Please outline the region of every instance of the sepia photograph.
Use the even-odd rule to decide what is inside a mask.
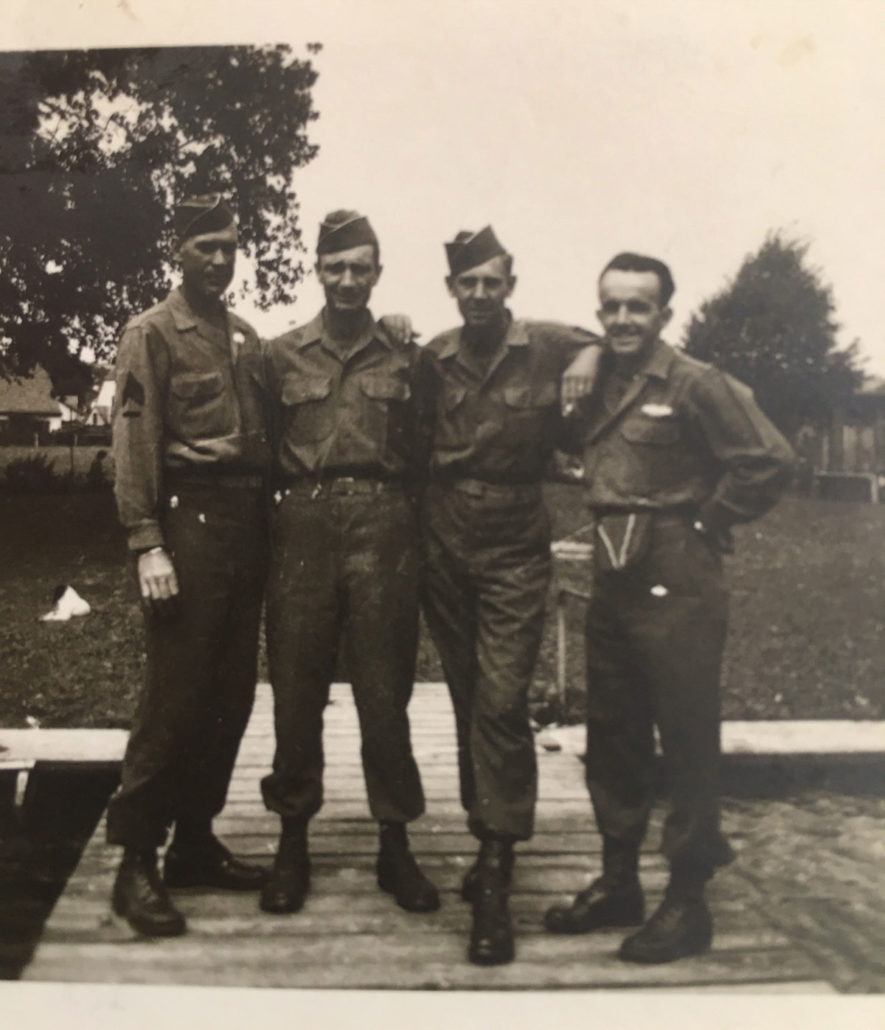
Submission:
[[[11,3],[0,68],[0,999],[18,1027],[309,1021],[318,1025],[578,1025],[597,1017],[626,1025],[881,1024],[885,960],[885,339],[880,308],[885,167],[885,9],[874,0],[552,0],[372,0],[220,0]]]

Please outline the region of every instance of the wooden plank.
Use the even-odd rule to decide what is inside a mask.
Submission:
[[[441,933],[380,938],[376,933],[314,936],[309,938],[243,936],[205,939],[193,934],[169,940],[61,944],[49,942],[40,945],[41,959],[53,979],[70,979],[72,958],[93,982],[142,983],[154,982],[292,987],[472,987],[511,988],[578,986],[599,988],[650,985],[686,988],[698,984],[732,982],[819,979],[819,973],[807,958],[788,949],[750,947],[719,950],[663,966],[643,968],[620,962],[615,954],[619,939],[617,935],[593,935],[578,939],[525,934],[518,939],[516,963],[487,970],[465,962],[466,934]]]
[[[420,916],[403,912],[377,886],[374,870],[378,830],[369,815],[359,754],[359,729],[349,689],[335,686],[326,716],[326,804],[311,825],[312,889],[303,911],[276,918],[259,911],[255,895],[193,890],[174,893],[189,922],[189,934],[173,940],[144,941],[109,913],[109,897],[119,851],[105,845],[103,819],[52,915],[24,979],[40,980],[285,987],[515,989],[561,987],[655,989],[779,988],[782,984],[821,989],[820,973],[809,958],[794,947],[785,928],[772,925],[725,872],[715,880],[712,895],[717,933],[712,953],[662,967],[634,967],[616,960],[621,930],[563,939],[542,931],[543,913],[552,902],[566,899],[599,872],[600,846],[583,781],[583,766],[568,753],[539,753],[541,806],[534,839],[519,845],[511,905],[517,930],[517,962],[490,970],[465,961],[471,909],[459,899],[460,883],[477,850],[458,799],[453,720],[445,688],[417,688],[411,710],[414,747],[427,794],[427,814],[410,826],[410,837],[421,864],[441,889],[443,904],[439,912]],[[215,827],[237,854],[269,863],[277,843],[280,819],[263,808],[258,779],[268,771],[274,747],[270,690],[260,686],[225,808]],[[667,879],[666,861],[652,850],[659,836],[662,814],[656,809],[641,872],[651,908],[659,898]]]
[[[12,767],[14,763],[24,763],[19,767],[26,768],[38,761],[68,761],[111,762],[121,760],[128,735],[123,729],[0,729],[0,767]]]
[[[468,934],[470,925],[470,908],[453,892],[445,893],[440,911],[421,916],[401,911],[387,894],[376,890],[367,894],[348,897],[311,892],[304,909],[295,915],[273,916],[260,912],[255,895],[225,896],[195,892],[176,892],[176,903],[187,918],[190,933],[206,937],[320,935],[375,933],[378,937],[434,935],[443,932]],[[59,943],[87,943],[100,940],[133,938],[134,934],[111,917],[106,898],[93,896],[72,900],[55,918],[42,939]],[[717,911],[715,946],[717,950],[786,947],[790,941],[784,931],[768,926],[757,913],[741,909],[725,913]],[[544,935],[543,916],[552,899],[543,893],[515,893],[510,904],[517,933]],[[605,938],[610,948],[612,940],[621,939],[627,931],[606,929],[585,937],[582,942],[572,937],[566,950],[578,949],[582,954],[588,947],[599,945],[589,939]],[[564,947],[558,937],[550,948]]]

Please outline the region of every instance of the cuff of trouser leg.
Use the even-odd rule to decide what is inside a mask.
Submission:
[[[736,854],[726,838],[719,831],[707,836],[701,841],[674,833],[670,835],[665,828],[661,851],[670,862],[671,867],[682,866],[714,869],[731,863],[735,859]]]
[[[499,841],[512,843],[529,840],[533,834],[532,828],[519,832],[506,831],[490,827],[473,819],[468,819],[468,828],[474,837],[481,841]]]

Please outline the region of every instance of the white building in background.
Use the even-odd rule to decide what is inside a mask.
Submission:
[[[110,425],[112,408],[115,395],[115,379],[111,378],[103,381],[96,396],[91,402],[89,412],[85,420],[87,425]]]

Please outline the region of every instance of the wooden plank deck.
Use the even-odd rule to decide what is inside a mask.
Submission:
[[[414,850],[443,893],[442,910],[429,916],[404,913],[374,883],[376,831],[366,809],[355,710],[347,687],[335,686],[326,720],[326,803],[311,827],[312,890],[302,913],[274,917],[258,911],[256,897],[191,890],[175,894],[189,924],[188,935],[170,940],[140,940],[110,915],[108,901],[119,852],[106,846],[102,820],[48,922],[41,941],[21,979],[43,981],[321,988],[501,989],[598,988],[720,990],[805,993],[831,990],[810,958],[765,918],[765,902],[758,895],[748,896],[746,883],[726,870],[713,882],[712,895],[717,932],[713,950],[706,955],[659,967],[634,967],[615,958],[621,932],[562,938],[543,933],[540,920],[546,907],[586,882],[598,870],[600,842],[594,831],[580,764],[570,753],[539,753],[540,797],[536,838],[520,847],[512,903],[518,933],[516,962],[491,969],[472,966],[465,958],[470,912],[456,892],[476,849],[458,803],[452,714],[444,687],[418,684],[410,711],[414,745],[427,794],[427,814],[410,829]],[[276,843],[279,819],[263,809],[257,782],[269,767],[273,743],[270,691],[262,685],[233,778],[227,806],[215,826],[237,855],[270,861]],[[664,862],[652,851],[643,855],[642,873],[651,905],[656,904],[667,877]]]

